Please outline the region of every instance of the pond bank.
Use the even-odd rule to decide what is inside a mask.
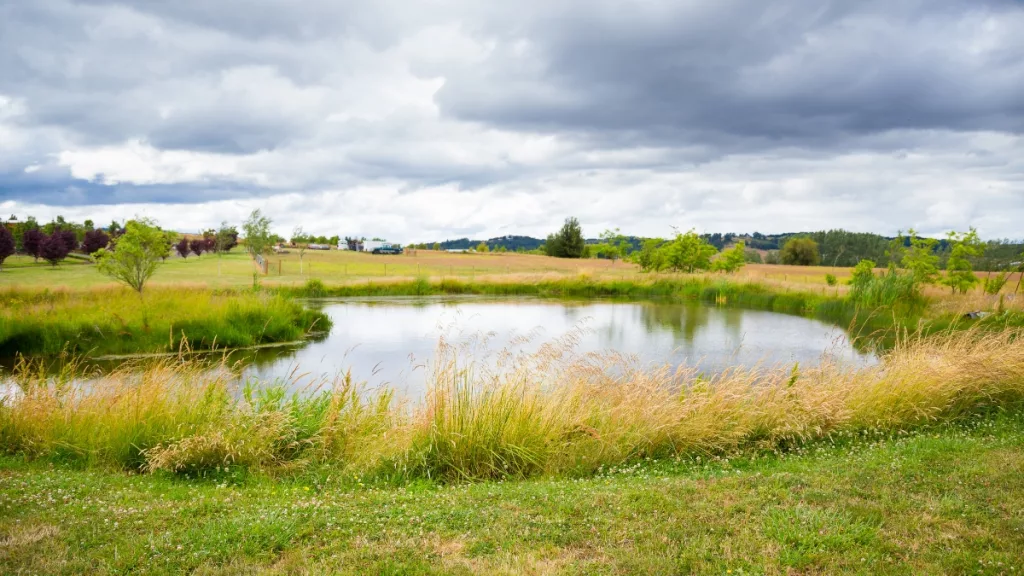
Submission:
[[[271,292],[228,291],[193,288],[148,290],[143,299],[128,289],[108,288],[79,291],[32,291],[12,290],[0,291],[0,356],[12,357],[16,354],[37,356],[42,355],[99,356],[144,353],[176,352],[184,346],[193,350],[249,347],[262,344],[288,342],[304,339],[310,332],[330,330],[329,318],[291,299]]]
[[[57,291],[12,289],[0,291],[0,356],[73,354],[89,356],[177,351],[185,341],[192,350],[231,348],[301,340],[309,333],[329,330],[328,318],[295,302],[295,298],[451,295],[533,296],[555,298],[679,299],[798,315],[829,322],[849,331],[856,344],[864,350],[878,342],[890,347],[899,332],[954,330],[977,325],[995,330],[1024,325],[1024,315],[1017,313],[992,314],[979,321],[946,315],[930,318],[920,306],[863,309],[847,298],[827,293],[782,290],[754,282],[734,282],[726,276],[712,279],[704,277],[652,278],[648,281],[618,280],[595,280],[585,277],[520,282],[417,279],[332,285],[312,280],[301,286],[269,286],[259,290],[155,287],[147,292],[144,306],[135,293],[119,288],[100,288],[78,291]]]

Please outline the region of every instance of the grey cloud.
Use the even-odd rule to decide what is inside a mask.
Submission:
[[[908,129],[996,130],[1020,133],[1024,128],[1024,17],[1021,4],[1006,2],[817,2],[797,0],[766,3],[735,2],[646,4],[629,10],[614,2],[563,4],[564,17],[530,19],[488,60],[451,77],[437,98],[445,112],[456,117],[533,129],[572,129],[638,136],[654,142],[706,141],[707,135],[736,138],[727,145],[741,147],[752,138],[766,138],[765,149],[781,141],[831,145],[844,135]],[[516,38],[525,42],[526,50],[517,49]]]
[[[185,197],[216,201],[349,190],[383,182],[411,201],[433,186],[450,185],[489,200],[520,198],[524,212],[506,220],[500,212],[448,225],[478,232],[537,222],[538,214],[577,211],[593,221],[648,228],[725,222],[730,208],[744,227],[764,217],[804,225],[825,214],[819,225],[871,226],[871,215],[850,208],[855,199],[887,207],[889,219],[939,228],[955,222],[981,222],[1003,231],[1014,226],[1004,215],[1024,213],[1024,3],[1009,0],[697,1],[524,0],[520,2],[292,1],[0,0],[0,96],[18,100],[18,114],[0,112],[0,134],[16,130],[19,144],[0,148],[0,200],[78,206],[176,202]],[[240,168],[178,179],[175,165],[102,184],[111,160],[84,162],[74,176],[55,159],[64,151],[115,148],[134,141],[161,150],[230,157]],[[365,217],[388,222],[389,206]],[[745,204],[720,200],[745,194],[755,199]],[[891,200],[899,191],[914,201]],[[977,202],[953,201],[974,193]]]

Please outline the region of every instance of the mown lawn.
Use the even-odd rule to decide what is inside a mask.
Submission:
[[[1024,416],[1003,414],[935,428],[915,435],[826,443],[783,457],[718,459],[643,466],[584,479],[558,479],[442,486],[425,483],[401,487],[363,487],[328,470],[295,478],[252,477],[188,480],[96,470],[80,471],[7,457],[0,460],[0,574],[162,573],[233,574],[337,573],[358,574],[1020,574],[1024,569]]]

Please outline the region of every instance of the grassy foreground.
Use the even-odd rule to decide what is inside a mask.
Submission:
[[[184,341],[194,349],[243,347],[258,344],[301,340],[309,331],[329,330],[330,324],[326,316],[278,295],[245,291],[212,291],[204,289],[156,289],[147,291],[144,302],[131,290],[113,287],[79,291],[42,291],[12,290],[0,291],[0,356],[57,354],[90,355],[177,351]]]
[[[813,368],[791,367],[731,370],[708,378],[690,370],[636,366],[618,355],[574,355],[571,335],[530,355],[498,355],[493,369],[464,358],[458,349],[441,345],[427,381],[426,397],[411,405],[396,400],[388,390],[369,391],[343,377],[302,394],[289,395],[283,385],[247,386],[240,391],[228,371],[211,372],[200,366],[170,361],[141,370],[130,366],[85,386],[71,385],[28,370],[14,375],[18,391],[0,403],[0,450],[54,462],[203,477],[228,473],[291,473],[326,466],[347,477],[376,482],[454,481],[585,475],[646,461],[740,452],[783,453],[816,442],[855,435],[906,431],[997,409],[1019,409],[1024,401],[1024,350],[1019,329],[994,333],[966,331],[902,342],[876,366],[856,369],[826,363]]]
[[[182,481],[166,475],[131,475],[103,470],[83,470],[0,457],[0,572],[7,574],[653,574],[1020,574],[1024,565],[1024,421],[1019,412],[927,428],[916,434],[875,436],[821,444],[781,456],[689,459],[609,471],[594,478],[444,485],[419,483],[403,487],[362,487],[329,472],[284,478],[251,477],[241,481]]]

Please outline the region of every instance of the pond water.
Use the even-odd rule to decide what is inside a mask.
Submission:
[[[575,331],[581,335],[575,348],[579,353],[609,351],[633,355],[643,364],[689,364],[708,374],[727,367],[820,362],[823,358],[855,365],[874,363],[873,355],[856,351],[841,328],[811,319],[768,312],[709,306],[698,303],[583,301],[433,297],[429,298],[396,298],[319,302],[312,304],[330,316],[335,326],[325,338],[297,348],[262,350],[244,372],[266,381],[302,372],[314,377],[351,370],[354,380],[389,385],[405,395],[420,396],[427,371],[423,366],[433,358],[440,337],[451,343],[479,342],[485,336],[487,350],[494,351],[509,347],[530,352],[545,343]],[[529,336],[529,343],[516,343],[524,336]]]
[[[571,301],[524,298],[448,297],[387,298],[308,301],[308,305],[328,313],[334,324],[329,334],[304,344],[235,352],[230,358],[246,377],[256,377],[263,381],[283,380],[297,388],[350,370],[354,380],[393,387],[401,395],[421,398],[428,371],[424,366],[433,358],[440,338],[454,344],[485,343],[484,349],[494,352],[507,348],[528,353],[541,345],[576,331],[580,336],[575,348],[578,353],[611,351],[634,356],[640,364],[693,366],[705,373],[715,373],[727,367],[801,363],[816,364],[824,358],[854,365],[874,363],[873,355],[856,351],[841,328],[815,320],[770,312],[711,306],[692,302],[628,301]],[[116,362],[99,363],[100,368],[115,368]]]

